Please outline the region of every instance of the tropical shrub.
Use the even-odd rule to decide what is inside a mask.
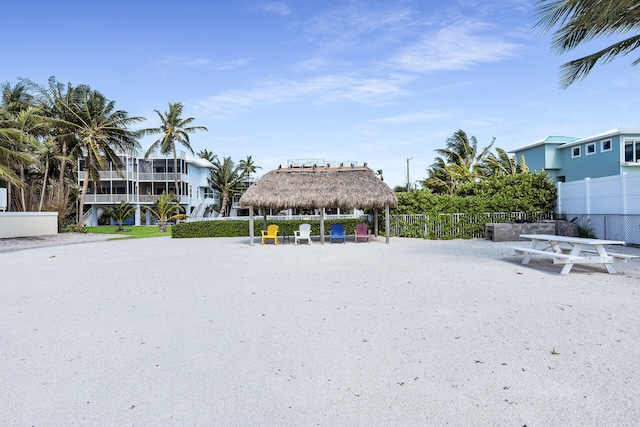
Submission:
[[[544,172],[531,172],[533,173],[496,176],[476,182],[464,184],[458,187],[453,195],[437,194],[432,193],[428,190],[419,190],[397,194],[399,205],[390,213],[395,214],[425,214],[458,213],[474,214],[492,212],[552,213],[555,207],[557,196],[555,185],[549,175]]]

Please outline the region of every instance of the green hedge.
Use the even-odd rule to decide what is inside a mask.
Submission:
[[[177,224],[173,226],[171,232],[173,238],[193,238],[216,237],[240,237],[249,235],[249,220],[212,220],[210,221],[186,222]],[[275,224],[279,226],[278,235],[288,234],[293,235],[293,230],[299,230],[299,226],[304,223],[312,224],[311,236],[315,236],[319,235],[320,229],[320,220],[269,220],[266,225]],[[325,235],[328,235],[333,223],[342,223],[348,236],[354,234],[356,224],[366,222],[362,219],[337,219],[335,220],[325,220]],[[254,218],[254,236],[259,237],[263,226],[263,218]],[[369,224],[370,229],[373,226]]]
[[[465,184],[457,188],[454,195],[433,194],[428,190],[419,190],[407,192],[397,193],[398,207],[391,211],[391,215],[402,214],[465,213],[471,215],[487,212],[499,212],[552,213],[555,207],[557,196],[555,184],[545,171],[492,177],[477,182]]]

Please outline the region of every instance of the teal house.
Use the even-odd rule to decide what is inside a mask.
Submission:
[[[511,151],[518,159],[523,156],[530,170],[545,170],[555,182],[565,182],[578,181],[587,178],[597,178],[629,173],[640,172],[640,128],[617,128],[598,134],[583,138],[559,136],[551,136]]]

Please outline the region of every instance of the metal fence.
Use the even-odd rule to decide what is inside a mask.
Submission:
[[[495,212],[493,213],[469,214],[462,213],[429,215],[419,214],[392,215],[390,219],[391,235],[403,237],[419,237],[437,239],[466,238],[485,238],[485,223],[497,223],[513,221],[535,221],[553,218],[551,214],[528,214],[521,212]]]
[[[566,219],[577,224],[583,231],[590,232],[596,237],[601,239],[616,240],[624,241],[628,244],[640,245],[640,214],[567,214]]]

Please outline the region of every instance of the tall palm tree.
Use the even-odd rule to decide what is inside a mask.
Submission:
[[[434,150],[439,154],[428,170],[428,177],[420,182],[423,186],[431,189],[436,192],[452,194],[455,188],[459,184],[472,181],[482,177],[481,170],[477,170],[477,165],[487,154],[490,150],[496,138],[487,146],[479,151],[477,140],[474,136],[468,137],[466,133],[460,129],[446,140],[446,148]]]
[[[65,204],[65,195],[69,193],[65,186],[65,179],[68,175],[67,170],[67,165],[74,166],[73,155],[79,156],[77,141],[73,126],[67,125],[75,119],[73,111],[67,108],[68,105],[81,104],[83,94],[91,89],[87,85],[72,86],[69,82],[65,85],[57,81],[54,76],[48,79],[48,86],[42,86],[30,80],[24,80],[25,84],[34,92],[38,107],[45,118],[54,119],[50,121],[51,127],[49,132],[54,139],[55,146],[60,156],[59,172],[56,193],[56,204],[60,207]]]
[[[239,161],[238,165],[242,170],[242,172],[245,177],[249,177],[259,169],[263,169],[259,166],[256,166],[253,161],[252,156],[248,155],[247,158]]]
[[[17,127],[13,115],[7,112],[4,107],[0,106],[0,180],[7,182],[8,196],[8,201],[11,202],[11,186],[22,186],[23,182],[16,173],[17,168],[15,166],[21,163],[28,164],[32,162],[32,158],[24,151],[20,143],[22,137],[22,133]]]
[[[180,196],[180,190],[178,186],[177,157],[176,143],[180,143],[193,154],[194,152],[190,144],[189,135],[201,130],[207,131],[207,128],[203,126],[188,126],[196,119],[192,118],[182,118],[183,110],[183,104],[179,102],[177,103],[169,103],[169,110],[162,113],[158,110],[154,110],[160,118],[161,124],[159,128],[150,128],[141,130],[141,134],[152,135],[160,134],[162,136],[152,144],[144,156],[146,160],[153,152],[159,148],[162,154],[166,154],[173,153],[174,163],[174,180],[176,195]]]
[[[233,196],[244,189],[245,187],[242,181],[244,174],[242,167],[231,160],[231,157],[223,157],[222,163],[217,157],[213,163],[214,166],[209,183],[213,189],[218,191],[222,195],[220,206],[220,217],[224,217],[228,215],[228,208]]]
[[[128,126],[145,120],[141,117],[129,117],[128,113],[122,110],[115,110],[115,102],[108,100],[99,92],[84,86],[80,91],[78,96],[73,96],[71,100],[65,99],[60,101],[62,109],[69,115],[70,119],[58,118],[54,121],[68,125],[76,135],[77,142],[82,151],[85,165],[84,179],[80,197],[77,227],[77,231],[81,229],[85,198],[90,181],[96,186],[100,185],[99,171],[106,169],[109,161],[117,168],[120,162],[117,152],[129,152],[139,148],[138,133],[130,130]]]
[[[552,43],[552,49],[560,53],[568,52],[594,39],[613,37],[632,31],[637,32],[640,25],[640,3],[636,0],[553,0],[540,2],[536,12],[537,22],[533,29],[539,29],[541,33],[546,34],[559,24],[559,28],[555,31]],[[635,35],[616,42],[594,53],[564,64],[561,68],[560,86],[566,88],[578,80],[584,79],[597,63],[606,63],[619,56],[623,56],[640,47],[640,35]],[[631,63],[635,66],[640,63],[640,58]]]
[[[34,149],[39,145],[39,137],[43,135],[43,130],[47,124],[38,116],[38,111],[34,106],[30,106],[23,110],[15,109],[13,113],[3,110],[2,121],[0,125],[3,129],[2,133],[3,135],[5,149],[13,151],[11,156],[5,158],[14,160],[7,165],[18,174],[19,182],[14,182],[18,190],[18,197],[21,211],[26,212],[28,207],[25,192],[29,183],[27,179],[27,166],[38,163],[38,159],[33,153]]]

